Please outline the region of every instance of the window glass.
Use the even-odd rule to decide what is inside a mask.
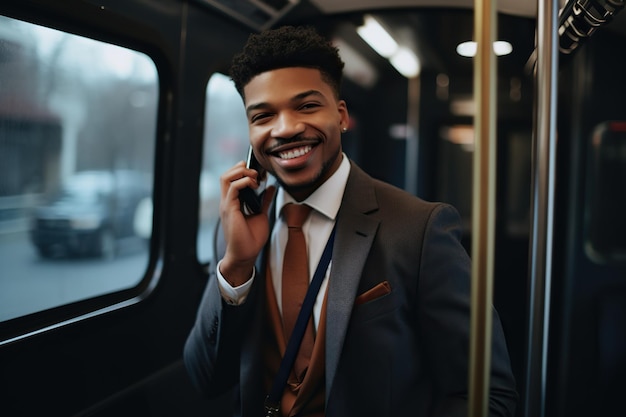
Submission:
[[[202,262],[207,262],[211,257],[213,248],[212,237],[219,214],[219,199],[220,195],[219,178],[222,173],[238,162],[245,159],[249,145],[248,134],[248,125],[243,102],[235,88],[233,82],[226,76],[219,73],[214,73],[207,84],[204,129],[204,151],[202,172],[200,182],[200,225],[198,235],[198,259]]]
[[[624,192],[626,181],[626,121],[606,121],[596,126],[591,137],[591,149],[587,162],[588,181],[585,202],[585,250],[590,259],[600,264],[622,263],[626,262],[626,201],[626,196]]]
[[[140,281],[147,266],[148,246],[152,225],[152,183],[158,88],[156,66],[146,55],[120,47],[0,16],[0,266],[0,321],[135,286]]]

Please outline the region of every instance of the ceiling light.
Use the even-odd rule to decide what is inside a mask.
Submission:
[[[457,46],[456,50],[459,55],[466,57],[474,57],[476,54],[477,46],[476,42],[472,41],[468,41],[461,43]],[[512,51],[512,46],[509,42],[505,41],[496,41],[493,45],[494,53],[498,56],[509,55]]]
[[[391,64],[404,76],[408,78],[412,78],[418,75],[420,71],[420,64],[418,59],[414,53],[409,49],[405,47],[400,47],[394,55],[389,58]]]
[[[455,144],[462,145],[470,145],[474,143],[474,138],[475,134],[474,130],[474,126],[470,125],[455,125],[441,128],[439,133],[442,138],[451,142]]]
[[[467,42],[460,43],[456,48],[456,52],[460,55],[466,57],[471,57],[475,56],[476,52],[477,46],[476,42],[470,41],[465,41]]]
[[[512,46],[509,42],[505,41],[496,41],[493,46],[496,56],[502,56],[510,54],[512,51]]]
[[[357,28],[357,32],[365,42],[367,42],[377,53],[386,58],[390,57],[398,50],[398,44],[376,19],[370,15],[366,15],[364,19],[364,25]]]

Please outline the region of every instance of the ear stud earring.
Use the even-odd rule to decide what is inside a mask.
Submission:
[[[348,128],[344,127],[341,129],[342,133],[346,133],[348,130]]]

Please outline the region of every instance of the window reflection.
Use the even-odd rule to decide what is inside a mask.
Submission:
[[[158,92],[157,72],[153,62],[142,53],[5,17],[0,16],[0,155],[0,262],[3,266],[0,276],[0,321],[134,286],[139,282],[147,266],[148,246],[152,224],[152,180]]]
[[[203,166],[200,181],[200,226],[198,236],[198,259],[202,262],[206,262],[211,258],[212,250],[212,234],[219,215],[219,176],[229,168],[238,162],[245,159],[249,145],[247,120],[243,103],[232,82],[227,76],[216,72],[211,77],[207,86],[206,95]]]

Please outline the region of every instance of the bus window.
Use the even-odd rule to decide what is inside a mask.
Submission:
[[[248,125],[243,102],[230,79],[221,73],[214,73],[207,84],[204,127],[204,150],[199,192],[200,196],[200,204],[199,213],[200,217],[197,241],[198,261],[205,263],[210,259],[213,250],[212,239],[214,228],[219,217],[219,201],[220,195],[219,178],[222,173],[238,162],[245,159],[249,145],[248,134]]]
[[[626,218],[624,214],[626,210],[626,196],[625,192],[626,176],[626,121],[610,121],[598,124],[592,135],[592,146],[589,159],[589,178],[586,202],[586,225],[585,248],[588,256],[594,261],[600,263],[626,262]]]
[[[152,222],[152,184],[158,89],[156,66],[146,55],[132,50],[9,18],[0,15],[0,182],[0,322],[81,300],[134,287],[140,281],[147,266],[148,248]]]

